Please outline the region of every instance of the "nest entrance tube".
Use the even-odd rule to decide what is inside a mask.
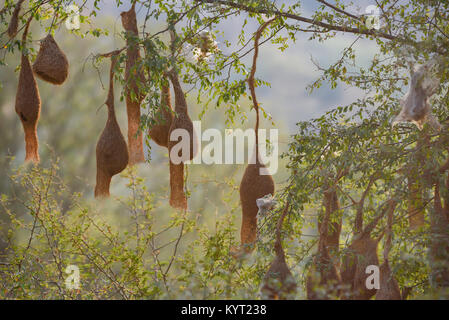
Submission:
[[[114,96],[113,73],[117,57],[113,53],[111,57],[110,79],[110,83],[107,101],[106,102],[108,109],[108,117],[106,125],[98,141],[96,149],[97,175],[96,179],[95,196],[97,198],[109,197],[109,188],[112,177],[125,169],[128,164],[129,159],[127,146],[124,138],[122,134],[115,115],[114,104]]]
[[[69,64],[66,56],[62,50],[59,47],[51,34],[48,34],[41,43],[40,48],[35,61],[33,65],[33,70],[36,75],[43,80],[56,85],[60,85],[65,82],[68,76],[68,72]]]
[[[25,161],[31,161],[37,164],[40,160],[38,150],[37,124],[40,116],[41,104],[40,96],[37,84],[33,74],[30,62],[27,55],[23,51],[21,58],[21,67],[15,104],[15,110],[19,117],[22,123],[25,135],[26,153]],[[23,34],[22,41],[24,48],[30,23],[32,19],[30,18],[28,21]]]
[[[142,91],[139,87],[138,82],[143,86],[144,74],[139,64],[141,60],[138,43],[138,34],[137,21],[134,2],[130,10],[121,13],[122,25],[126,32],[127,52],[127,57],[125,71],[125,78],[126,86],[125,91],[128,122],[128,142],[129,164],[134,165],[145,161],[143,146],[143,137],[140,128],[141,112],[140,107],[144,97]]]
[[[188,144],[189,154],[183,154],[182,149],[177,156],[181,159],[180,164],[173,160],[174,152],[173,148],[179,143],[184,142],[180,137],[178,140],[173,141],[169,139],[168,143],[170,163],[170,205],[175,208],[186,210],[187,208],[187,201],[184,189],[184,162],[194,159],[197,147],[196,134],[193,128],[193,123],[188,114],[187,104],[184,93],[180,84],[176,70],[171,70],[168,74],[173,86],[175,95],[175,115],[171,123],[170,130],[169,129],[170,135],[176,130],[180,129],[187,134]]]

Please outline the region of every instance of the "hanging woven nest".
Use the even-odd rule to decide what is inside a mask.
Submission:
[[[263,280],[263,284],[261,290],[262,298],[271,300],[290,299],[294,298],[297,286],[294,278],[289,269],[285,259],[285,253],[282,246],[281,230],[283,222],[288,211],[289,205],[288,202],[278,222],[276,230],[275,251],[276,256],[271,264],[269,269],[265,275]]]
[[[248,78],[248,84],[252,99],[253,106],[256,113],[256,122],[254,131],[255,135],[255,151],[254,156],[255,162],[247,166],[240,184],[240,198],[242,209],[241,242],[242,247],[245,251],[250,252],[254,249],[255,242],[257,238],[257,212],[258,214],[257,200],[269,194],[274,195],[275,187],[273,179],[271,175],[262,175],[260,171],[267,171],[265,165],[260,161],[258,132],[259,130],[259,106],[257,99],[255,88],[255,77],[257,61],[259,50],[259,40],[263,31],[275,19],[271,19],[260,26],[255,35],[255,41],[253,63],[250,75]]]
[[[37,124],[40,116],[41,102],[37,84],[33,74],[29,60],[27,56],[23,54],[21,60],[21,69],[19,77],[19,82],[16,97],[15,111],[19,115],[24,129],[26,148],[26,156],[25,161],[31,161],[38,163],[40,160],[38,152]]]
[[[148,131],[149,135],[153,141],[160,146],[168,148],[168,145],[170,129],[174,117],[173,115],[171,103],[170,88],[168,82],[162,86],[161,95],[161,103],[157,112],[156,113],[154,118],[155,122]]]
[[[65,82],[68,76],[68,72],[69,64],[66,56],[64,53],[59,47],[51,34],[49,34],[45,39],[41,41],[40,49],[38,53],[35,61],[33,65],[33,70],[36,75],[43,80],[56,85],[60,85]]]
[[[18,30],[18,26],[19,14],[21,9],[22,3],[25,1],[23,0],[19,0],[16,5],[11,18],[7,31],[9,37],[12,38],[17,34]]]
[[[261,290],[263,298],[266,299],[276,300],[291,299],[294,297],[296,290],[296,283],[294,278],[289,269],[287,264],[285,260],[285,255],[276,255],[275,259],[271,264],[269,269],[265,275],[263,281],[263,286]]]
[[[106,103],[108,110],[108,119],[105,127],[98,141],[96,149],[97,171],[97,175],[95,191],[95,198],[109,197],[109,189],[111,180],[113,176],[121,172],[127,167],[129,159],[127,145],[121,131],[115,115],[114,104],[114,98],[113,71],[116,60],[116,56],[114,54],[111,58],[110,80],[110,84],[108,96]]]
[[[339,295],[339,285],[341,281],[340,275],[336,266],[333,260],[329,254],[328,248],[319,245],[319,249],[314,258],[312,266],[309,270],[306,280],[306,291],[308,300],[327,300]]]
[[[269,194],[274,194],[275,190],[275,186],[274,181],[271,175],[261,175],[260,172],[265,166],[259,162],[257,163],[248,165],[244,173],[240,186],[240,199],[242,210],[241,241],[242,246],[248,253],[254,249],[254,245],[257,238],[257,217],[258,209],[256,201],[261,198]]]
[[[332,216],[338,213],[339,206],[338,199],[335,188],[330,188],[326,186],[324,192],[324,197],[323,201],[324,213],[322,221],[318,223],[319,238],[318,249],[314,257],[313,262],[308,274],[306,281],[307,298],[310,300],[327,300],[339,295],[339,286],[341,282],[341,278],[334,259],[338,252],[339,239],[341,227],[341,219],[337,222],[332,222]]]
[[[193,159],[197,150],[197,139],[193,127],[193,123],[188,114],[187,104],[184,93],[180,84],[176,71],[173,70],[168,73],[171,83],[172,82],[175,94],[175,114],[169,130],[170,135],[176,130],[181,129],[188,134],[189,143],[188,148],[188,154],[186,154],[182,148],[174,150],[174,149],[182,140],[182,138],[173,141],[169,140],[168,145],[170,157],[170,205],[175,208],[186,210],[187,208],[187,201],[184,189],[184,162]],[[178,164],[172,157],[175,152],[180,160]]]
[[[21,57],[21,67],[15,104],[15,110],[18,115],[19,116],[23,126],[25,135],[26,153],[25,161],[31,161],[37,164],[40,160],[38,150],[37,124],[40,116],[41,105],[41,101],[37,84],[32,71],[30,62],[27,55],[25,53],[25,44],[29,26],[31,19],[30,19],[27,24],[24,31],[22,40],[24,47],[24,51]]]

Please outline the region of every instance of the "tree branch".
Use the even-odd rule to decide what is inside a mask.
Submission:
[[[345,11],[345,10],[339,8],[331,4],[326,1],[322,0],[315,0],[334,10],[335,11],[345,15],[359,21],[361,20],[361,18],[357,16]]]
[[[382,32],[375,30],[365,30],[351,27],[334,25],[304,17],[292,13],[284,12],[279,10],[275,10],[271,11],[267,9],[262,9],[250,7],[242,4],[227,0],[196,0],[197,2],[213,4],[218,4],[242,10],[253,13],[260,14],[273,15],[306,23],[324,28],[330,31],[335,31],[346,32],[356,34],[360,34],[364,35],[384,38],[390,40],[398,40],[402,42],[411,42],[404,39]]]

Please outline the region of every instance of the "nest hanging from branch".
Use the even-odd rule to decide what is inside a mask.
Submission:
[[[33,70],[36,75],[43,80],[56,85],[60,85],[65,82],[68,76],[69,63],[65,54],[59,47],[51,34],[48,34],[45,39],[41,41],[40,49],[38,53],[35,61],[33,65]]]
[[[260,171],[266,167],[260,163],[249,164],[244,173],[240,186],[240,200],[242,208],[241,240],[242,247],[248,252],[250,252],[254,249],[254,245],[257,239],[257,214],[259,210],[257,206],[257,200],[269,194],[274,194],[275,190],[275,186],[274,181],[271,175],[261,175]]]
[[[255,90],[254,77],[255,75],[259,50],[259,40],[266,27],[276,19],[273,19],[260,26],[255,35],[255,43],[252,69],[248,81],[256,116],[255,135],[256,139],[255,158],[255,164],[249,164],[244,173],[240,186],[240,198],[242,209],[241,242],[242,247],[246,252],[250,252],[254,249],[254,245],[257,238],[257,212],[258,214],[257,200],[269,194],[274,195],[275,189],[275,185],[271,175],[262,175],[260,172],[266,170],[265,165],[260,162],[258,142],[259,143],[258,133],[259,125],[259,107]]]
[[[19,78],[18,87],[16,95],[15,110],[18,115],[19,116],[23,126],[25,135],[26,153],[25,161],[31,161],[37,164],[40,160],[38,150],[37,124],[40,116],[41,105],[41,101],[37,84],[33,74],[30,62],[25,52],[27,32],[32,19],[31,17],[28,21],[23,34],[22,41],[24,47],[21,58],[21,68]]]
[[[128,136],[129,164],[134,165],[145,161],[143,145],[143,137],[140,128],[141,112],[140,107],[142,102],[145,97],[142,90],[139,87],[139,82],[142,87],[144,80],[144,74],[140,64],[141,60],[138,42],[139,38],[138,33],[137,21],[134,2],[130,10],[121,13],[122,25],[126,32],[127,55],[125,71],[125,78],[126,86],[125,90],[128,121]]]
[[[155,122],[152,126],[148,131],[148,133],[153,141],[160,146],[168,148],[169,137],[170,129],[174,116],[173,115],[171,103],[170,87],[168,81],[162,86],[161,95],[161,103],[156,113],[154,118]]]
[[[263,281],[263,285],[261,289],[262,297],[265,299],[288,299],[294,298],[297,286],[294,278],[289,269],[285,259],[285,253],[282,246],[282,240],[281,235],[282,225],[289,208],[289,203],[287,203],[278,222],[276,230],[275,251],[276,256],[271,264],[269,269],[265,275]]]
[[[337,194],[335,188],[327,188],[324,192],[323,207],[324,205],[324,216],[322,221],[318,223],[319,236],[318,250],[313,260],[312,266],[307,277],[306,284],[307,298],[310,300],[325,300],[329,299],[333,296],[338,296],[341,279],[336,263],[333,258],[338,254],[339,248],[339,240],[341,228],[341,216],[337,222],[332,222],[330,217],[334,214],[338,214],[339,207]],[[321,290],[323,287],[325,291]],[[332,250],[332,256],[330,253]]]
[[[170,130],[170,137],[174,131],[180,129],[187,133],[189,141],[188,154],[185,154],[181,148],[178,153],[179,158],[181,159],[181,163],[173,163],[172,154],[173,148],[182,141],[181,137],[173,141],[169,139],[168,144],[170,159],[170,205],[175,208],[186,210],[187,208],[187,201],[184,189],[184,162],[191,160],[195,157],[197,146],[196,134],[193,128],[193,123],[188,114],[187,104],[184,93],[180,84],[177,72],[174,69],[167,73],[173,86],[175,95],[175,115],[171,123]]]
[[[98,141],[96,149],[97,174],[95,192],[95,197],[98,198],[108,197],[110,195],[109,190],[111,180],[113,176],[123,171],[128,164],[129,157],[128,154],[128,149],[115,115],[114,100],[114,69],[117,58],[116,54],[112,54],[111,59],[110,75],[109,80],[110,82],[108,96],[106,103],[108,110],[108,117],[106,125]]]

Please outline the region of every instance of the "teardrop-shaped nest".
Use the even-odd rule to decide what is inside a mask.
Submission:
[[[98,141],[96,149],[97,169],[97,181],[95,191],[95,197],[105,197],[109,196],[109,188],[110,182],[113,176],[123,171],[127,166],[129,161],[127,144],[122,134],[119,126],[114,116],[109,116],[107,123]]]
[[[36,75],[43,80],[57,85],[64,83],[68,76],[68,72],[69,64],[66,56],[59,47],[51,34],[49,34],[41,43],[39,52],[33,65],[33,70]]]
[[[96,148],[97,174],[97,178],[95,190],[95,197],[105,197],[109,196],[109,186],[112,177],[122,171],[127,167],[129,160],[128,150],[126,142],[121,131],[115,115],[114,104],[113,70],[116,59],[114,55],[111,59],[110,82],[108,97],[106,104],[108,108],[108,119],[105,127],[98,141]]]
[[[337,200],[337,194],[334,192],[324,192],[324,204],[325,210],[322,219],[318,224],[319,235],[318,250],[314,257],[313,262],[308,274],[306,281],[306,286],[307,298],[310,300],[327,300],[338,296],[341,279],[339,272],[337,268],[336,254],[338,250],[339,236],[335,237],[331,229],[333,227],[330,219],[337,209],[335,205],[335,200]]]
[[[119,126],[115,118],[109,118],[98,142],[96,151],[98,164],[104,172],[108,173],[111,177],[123,171],[128,164],[128,155],[126,142],[121,132],[121,131]]]
[[[184,155],[180,151],[179,156],[185,161],[192,160],[196,155],[198,151],[198,138],[194,129],[192,121],[188,113],[188,108],[185,96],[179,81],[176,71],[171,70],[168,75],[172,83],[175,95],[175,113],[170,129],[170,136],[173,131],[177,129],[181,129],[185,130],[189,134],[190,140],[190,150],[189,155]],[[169,150],[180,142],[182,138],[178,138],[178,140],[168,142]]]
[[[19,78],[18,87],[16,95],[15,111],[19,116],[23,125],[25,134],[26,152],[26,161],[40,162],[39,161],[37,131],[37,123],[40,116],[41,102],[38,87],[32,71],[28,57],[23,54],[21,58],[21,68]]]
[[[256,202],[256,200],[263,197],[268,194],[274,194],[275,190],[275,185],[271,175],[260,175],[260,169],[266,167],[258,162],[257,164],[249,164],[244,173],[240,186],[240,198],[242,209],[241,242],[243,246],[252,246],[256,240],[257,236],[257,218],[258,208]]]
[[[339,287],[341,280],[340,275],[334,262],[331,258],[327,246],[315,254],[313,264],[309,271],[306,281],[307,300],[327,300],[339,294]]]
[[[161,103],[158,110],[155,115],[155,122],[148,131],[148,133],[153,141],[160,146],[168,148],[169,136],[170,129],[173,119],[172,107],[171,104],[170,89],[168,85],[162,86]]]
[[[174,130],[181,129],[185,130],[188,134],[189,142],[189,154],[184,154],[183,148],[179,148],[178,143],[184,141],[181,137],[176,140],[172,141],[169,139],[168,144],[170,163],[170,205],[175,208],[183,209],[187,209],[187,202],[184,190],[184,162],[193,159],[198,148],[197,147],[198,143],[196,133],[194,130],[193,123],[188,114],[187,104],[184,93],[180,84],[177,73],[173,70],[167,73],[174,88],[175,98],[175,114],[172,120],[169,132],[169,138]],[[174,153],[178,151],[178,156],[182,163],[176,164],[174,163],[172,157],[172,152]],[[177,150],[173,150],[175,146]]]
[[[282,237],[281,233],[283,222],[289,210],[290,205],[288,201],[277,223],[275,234],[274,250],[276,255],[275,258],[271,264],[269,269],[265,275],[263,281],[263,285],[261,289],[262,297],[266,299],[293,299],[295,295],[297,286],[294,278],[289,269],[285,259],[285,253],[282,244]]]
[[[296,284],[295,280],[290,271],[286,263],[284,256],[277,255],[264,277],[263,282],[264,283],[261,289],[263,299],[276,299],[274,300],[283,299],[293,299],[296,291]]]

